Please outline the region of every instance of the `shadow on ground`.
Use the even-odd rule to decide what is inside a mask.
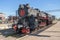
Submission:
[[[5,30],[0,30],[0,35],[6,36],[5,37],[9,37],[9,36],[16,37],[16,38],[19,38],[25,36],[25,35],[22,34],[17,34],[14,32],[14,30],[12,30],[12,28],[9,29],[5,29]],[[47,35],[38,35],[41,32],[45,30],[55,24],[52,24],[52,25],[46,26],[47,27],[41,30],[38,30],[37,32],[34,33],[28,34],[29,36],[37,36],[37,37],[51,37]],[[56,24],[56,23],[55,23]]]
[[[43,35],[33,34],[29,34],[29,36],[33,36],[42,37],[51,37],[48,35]]]
[[[25,35],[19,34],[18,34],[15,32],[14,31],[11,27],[10,29],[0,30],[0,35],[2,35],[6,37],[12,36],[13,37],[20,38],[18,37],[23,37]]]

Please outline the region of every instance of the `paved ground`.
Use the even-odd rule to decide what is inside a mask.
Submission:
[[[22,37],[19,34],[17,34],[17,37],[16,34],[13,35],[13,34],[10,33],[14,33],[14,31],[12,31],[12,29],[7,29],[7,30],[0,30],[0,40],[60,40],[60,21],[58,21],[56,24],[52,25],[49,28],[41,32],[41,31],[38,31],[38,33],[37,34],[30,34]],[[7,34],[7,33],[9,33]],[[8,30],[8,31],[7,31]],[[10,34],[11,34],[11,35]]]

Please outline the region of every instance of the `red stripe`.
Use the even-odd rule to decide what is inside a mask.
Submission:
[[[24,16],[25,15],[25,11],[24,10],[20,10],[20,16]]]

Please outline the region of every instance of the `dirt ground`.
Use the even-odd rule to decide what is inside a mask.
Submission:
[[[52,25],[48,28],[43,31],[41,30],[40,32],[39,30],[37,34],[30,34],[22,37],[18,34],[15,34],[14,36],[14,31],[11,30],[13,29],[1,30],[0,31],[0,40],[60,40],[60,21],[56,22],[58,23]],[[13,34],[12,35],[12,33],[13,33]],[[11,35],[10,36],[10,34],[11,34]],[[7,37],[7,35],[8,35],[8,36]],[[17,36],[16,37],[16,35],[17,35]]]

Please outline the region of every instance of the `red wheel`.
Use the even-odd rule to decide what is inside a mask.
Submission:
[[[29,34],[30,33],[30,29],[28,29],[30,28],[26,29],[26,33]]]
[[[17,25],[14,25],[13,28],[16,32],[17,29]]]
[[[30,33],[30,29],[22,28],[22,30],[21,30],[23,34],[27,34]]]

